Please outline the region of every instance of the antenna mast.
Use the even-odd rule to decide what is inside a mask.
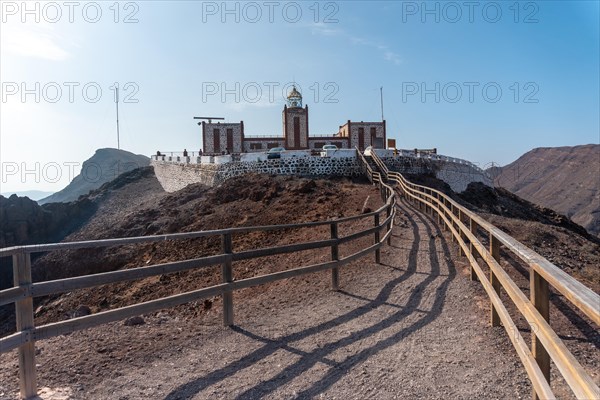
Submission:
[[[212,120],[223,120],[226,118],[220,117],[193,117],[193,119],[204,120],[208,120],[209,125],[211,122],[212,124]],[[202,125],[201,121],[200,123],[199,121],[198,125]]]
[[[119,98],[118,89],[119,91],[118,85],[115,85],[115,95],[116,111],[116,115],[117,141],[118,149],[120,149],[120,142],[119,123],[119,107],[118,109]]]
[[[383,101],[383,87],[380,87],[380,93],[381,111],[381,115],[382,123],[384,120]]]

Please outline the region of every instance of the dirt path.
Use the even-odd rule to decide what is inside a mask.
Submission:
[[[186,399],[190,398],[267,399],[315,398],[338,399],[397,399],[418,398],[445,399],[514,399],[531,397],[529,383],[503,328],[489,328],[487,304],[477,283],[469,282],[465,267],[455,265],[451,259],[450,245],[430,218],[401,202],[392,244],[382,249],[382,265],[376,264],[372,255],[341,269],[340,292],[329,291],[329,273],[321,273],[278,282],[244,302],[235,303],[235,328],[221,328],[221,304],[215,301],[210,312],[196,319],[184,320],[160,313],[145,317],[147,324],[131,327],[116,323],[39,343],[40,386],[47,386],[44,398],[129,399]],[[0,355],[0,398],[13,398],[16,388],[16,353]],[[59,352],[67,360],[60,367],[51,361]]]

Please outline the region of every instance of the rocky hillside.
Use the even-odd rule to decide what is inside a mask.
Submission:
[[[120,222],[109,217],[117,214],[125,208],[140,206],[140,199],[145,199],[152,195],[159,196],[164,193],[153,172],[152,167],[145,167],[122,174],[116,179],[106,184],[73,202],[67,203],[50,203],[41,205],[26,197],[11,196],[7,198],[0,196],[0,247],[45,243],[59,242],[69,235],[79,232],[82,228],[97,220],[101,220],[108,224]],[[12,268],[10,258],[0,258],[0,289],[8,287],[12,284]],[[126,185],[128,190],[119,190]],[[138,193],[148,193],[145,196]]]
[[[96,212],[96,205],[88,199],[84,199],[71,203],[52,203],[41,206],[30,198],[13,195],[8,198],[0,196],[0,247],[54,242],[59,241],[69,234],[75,231]],[[10,257],[2,257],[0,261],[0,290],[12,286],[12,266]]]
[[[523,198],[532,202],[554,210],[565,215],[584,227],[592,234],[600,235],[600,145],[591,144],[582,146],[547,148],[538,148],[531,150],[509,165],[488,171],[494,176],[495,185],[505,188]]]
[[[89,202],[96,210],[66,237],[66,241],[184,232],[242,226],[278,224],[322,220],[360,213],[365,202],[370,209],[381,205],[378,189],[367,182],[344,179],[311,179],[286,176],[249,175],[234,178],[215,188],[193,185],[174,193],[164,193],[150,166],[126,173],[73,203]],[[96,331],[86,331],[79,341],[65,342],[63,338],[46,342],[39,348],[42,381],[50,375],[63,385],[77,383],[78,396],[88,397],[89,382],[106,387],[125,371],[144,371],[136,381],[148,381],[144,368],[150,364],[154,370],[160,357],[171,365],[189,365],[175,354],[188,354],[190,342],[203,344],[213,336],[206,333],[205,321],[220,314],[220,297],[212,297],[134,319],[104,326]],[[524,200],[505,190],[472,183],[462,194],[453,194],[448,185],[430,176],[410,176],[411,180],[439,188],[506,231],[594,289],[600,292],[600,240],[564,216]],[[111,309],[217,284],[222,279],[219,266],[78,290],[67,294],[36,299],[34,307],[37,325]],[[196,238],[83,250],[50,252],[33,262],[34,281],[144,266],[217,254],[222,247],[219,238]],[[326,280],[322,277],[297,276],[298,285],[289,285],[287,281],[245,289],[235,293],[236,313],[242,305],[267,321],[278,316],[268,313],[284,304],[300,303],[302,309],[299,320],[307,320],[307,310],[312,312],[311,318],[327,313],[314,305],[327,303],[315,301],[309,289],[329,290],[329,275]],[[235,262],[235,280],[328,260],[332,257],[328,248]],[[329,226],[318,229],[287,230],[271,234],[253,232],[233,235],[233,247],[238,251],[330,237]],[[418,226],[400,210],[392,248],[407,251],[391,269],[403,272],[413,256],[415,265],[426,260],[427,246],[414,247],[408,244],[416,237],[420,243],[440,241],[438,234],[426,236],[409,233]],[[575,329],[557,331],[575,349],[574,354],[581,356],[589,370],[597,370],[595,347],[598,343],[594,329],[580,325]],[[344,274],[344,286],[353,278],[363,286],[378,275],[386,291],[440,299],[439,290],[426,292],[414,283],[402,290],[392,290],[391,280],[377,267],[364,275]],[[362,302],[374,297],[372,304],[390,305],[386,299],[367,290],[364,296],[345,295],[353,301],[344,312],[362,320],[362,312],[356,313],[353,307],[371,311],[371,305]],[[14,306],[0,307],[0,337],[15,330]],[[215,333],[218,358],[226,356],[227,344],[223,345],[220,327]],[[4,375],[17,383],[17,366],[3,362]],[[406,304],[420,312],[419,306],[403,299],[396,318],[405,319]],[[367,329],[361,328],[355,335],[344,328],[343,337],[354,336],[362,342]],[[474,303],[481,303],[464,290],[473,288],[464,286],[459,298]],[[349,244],[340,245],[340,255],[346,256],[358,250]],[[340,224],[340,235],[346,235],[358,227]],[[351,222],[362,229],[373,226],[370,220]],[[463,309],[448,301],[440,303],[446,309]],[[445,323],[436,325],[430,334],[438,336]],[[527,270],[518,283],[527,286]],[[324,335],[330,335],[331,322],[326,322]],[[382,343],[379,332],[373,335],[377,346]],[[189,330],[187,326],[201,327],[202,334]],[[364,237],[362,244],[372,244],[372,237]],[[320,338],[314,346],[328,346]],[[555,329],[559,320],[553,313],[552,318]],[[198,382],[197,378],[186,378],[184,382]],[[147,391],[142,396],[152,396],[157,391]],[[459,367],[457,377],[462,379],[464,372]],[[131,381],[122,380],[124,386],[131,387]],[[390,319],[387,308],[382,315]],[[309,360],[307,371],[315,364]],[[251,360],[265,360],[262,355]],[[66,348],[72,353],[59,353]],[[262,326],[272,329],[270,322]],[[281,322],[288,329],[292,324]],[[387,329],[390,325],[377,323]]]
[[[367,208],[372,208],[381,204],[378,190],[366,181],[354,182],[347,179],[311,179],[286,176],[247,175],[230,179],[219,187],[211,188],[198,184],[189,186],[175,193],[165,193],[160,186],[150,166],[127,173],[80,199],[96,205],[96,211],[80,228],[66,237],[64,241],[70,241],[171,233],[215,229],[236,226],[271,225],[320,220],[359,214],[368,196]],[[33,274],[36,281],[101,272],[197,257],[218,252],[221,245],[218,238],[173,241],[107,248],[51,252],[33,261]],[[37,314],[41,321],[63,319],[83,304],[96,311],[150,299],[218,282],[217,269],[203,269],[154,278],[80,291],[77,295],[45,299],[35,307],[41,306]],[[257,232],[236,236],[234,243],[236,249],[250,249],[303,240],[316,240],[315,231],[298,230],[275,235]],[[240,263],[241,276],[254,274],[267,267],[262,259]],[[293,265],[295,257],[300,260],[307,254],[282,255],[279,265]],[[4,310],[5,329],[14,329],[10,316],[13,308]],[[329,228],[324,226],[321,239],[330,236]],[[329,258],[329,252],[323,249],[324,260]]]
[[[77,200],[80,196],[88,193],[93,190],[97,189],[106,183],[111,181],[123,173],[142,167],[148,166],[150,161],[148,157],[141,155],[137,155],[127,151],[110,148],[105,148],[96,150],[94,155],[83,163],[81,173],[75,177],[64,189],[38,201],[39,204],[58,202],[69,202]]]

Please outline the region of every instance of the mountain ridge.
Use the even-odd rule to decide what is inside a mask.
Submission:
[[[489,168],[488,171],[494,180],[494,185],[506,189],[522,198],[545,207],[550,208],[570,218],[596,236],[600,235],[600,184],[598,180],[600,173],[600,144],[587,144],[576,146],[548,147],[534,148],[506,166]]]
[[[93,156],[83,162],[81,173],[73,178],[73,180],[63,189],[47,197],[37,200],[40,205],[57,202],[69,202],[77,200],[79,197],[99,188],[104,184],[111,181],[124,173],[141,167],[145,167],[149,165],[150,159],[143,155],[139,155],[123,150],[111,148],[102,148],[95,151]]]

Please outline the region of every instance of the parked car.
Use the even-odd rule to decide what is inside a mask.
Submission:
[[[277,159],[281,158],[281,153],[285,152],[286,150],[285,148],[281,147],[276,147],[270,149],[267,154],[267,159]]]
[[[331,144],[327,144],[322,147],[322,151],[320,152],[320,156],[322,157],[326,157],[330,154],[327,153],[330,152],[338,150],[338,147],[335,145]]]
[[[368,146],[364,151],[364,155],[366,156],[370,156],[373,154],[371,154],[373,150],[373,147],[372,146]]]

